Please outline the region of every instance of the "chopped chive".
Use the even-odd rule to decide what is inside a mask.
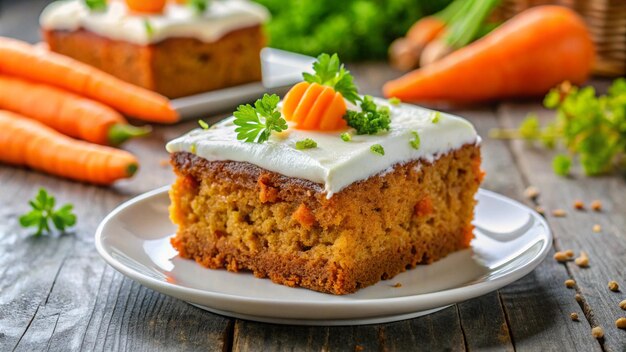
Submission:
[[[206,130],[209,129],[209,124],[202,120],[198,120],[198,123],[202,129]]]
[[[317,147],[317,143],[313,140],[309,138],[305,138],[307,139],[301,140],[296,142],[295,147],[296,149],[301,150],[315,148]]]
[[[419,150],[421,141],[419,135],[416,131],[413,131],[411,132],[414,137],[410,142],[410,144],[414,149]]]
[[[383,155],[385,154],[384,149],[380,144],[375,144],[370,147],[370,149],[371,151],[378,154]]]

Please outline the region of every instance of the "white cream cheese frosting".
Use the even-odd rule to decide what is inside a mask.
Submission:
[[[43,29],[50,30],[61,30],[74,31],[82,28],[104,37],[115,40],[121,40],[140,45],[145,45],[158,42],[164,39],[175,37],[191,37],[207,42],[215,41],[231,31],[260,24],[266,21],[269,17],[269,12],[261,5],[245,0],[210,0],[208,9],[203,14],[198,14],[191,7],[168,2],[161,14],[152,14],[134,13],[129,10],[123,0],[110,0],[105,11],[91,11],[85,4],[83,0],[60,0],[52,3],[46,7],[40,16],[40,24]]]
[[[266,143],[248,143],[237,140],[233,117],[227,118],[206,130],[196,129],[168,143],[166,147],[170,153],[184,151],[192,153],[211,161],[224,160],[247,162],[268,170],[290,177],[299,178],[322,184],[329,198],[350,184],[386,171],[394,165],[420,159],[432,162],[442,155],[468,144],[478,144],[480,140],[473,126],[467,120],[449,114],[441,113],[439,120],[434,124],[432,111],[421,107],[405,104],[394,106],[381,99],[376,99],[376,104],[390,106],[391,123],[389,132],[373,135],[352,135],[352,140],[348,142],[343,141],[338,132],[329,133],[300,130],[290,125],[289,129],[280,133],[274,133]],[[301,150],[295,149],[295,143],[308,137],[318,143],[316,148]],[[410,142],[414,137],[413,132],[417,132],[420,138],[419,149],[412,148]],[[375,144],[380,144],[384,149],[384,156],[373,152],[369,148]]]

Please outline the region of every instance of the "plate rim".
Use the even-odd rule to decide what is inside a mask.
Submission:
[[[551,249],[553,241],[552,232],[545,218],[529,207],[515,200],[495,192],[480,188],[477,193],[486,195],[523,208],[531,213],[536,220],[540,222],[546,230],[545,235],[546,240],[535,257],[509,274],[489,281],[483,281],[465,286],[456,287],[433,292],[395,297],[377,298],[363,298],[332,301],[314,300],[288,300],[277,298],[262,298],[229,294],[182,286],[153,278],[125,265],[116,259],[104,248],[103,233],[108,223],[125,209],[138,203],[168,192],[172,185],[166,185],[139,195],[128,200],[119,205],[102,220],[95,233],[95,242],[96,250],[103,259],[117,271],[143,285],[167,295],[180,299],[174,295],[162,291],[174,292],[184,295],[191,295],[233,303],[244,303],[263,304],[275,306],[291,306],[296,305],[302,308],[314,308],[322,306],[328,308],[339,307],[343,308],[347,307],[352,308],[374,304],[383,304],[389,306],[403,306],[407,307],[423,304],[427,302],[438,302],[429,305],[438,307],[456,303],[478,297],[503,287],[522,278],[534,270],[545,258]],[[340,296],[332,295],[336,297],[351,297],[349,296]],[[459,296],[463,298],[454,298]]]

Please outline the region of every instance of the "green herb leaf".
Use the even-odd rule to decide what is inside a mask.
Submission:
[[[364,96],[360,104],[361,112],[349,110],[348,111],[344,118],[347,122],[348,126],[355,128],[358,135],[367,134],[372,135],[384,131],[389,131],[391,120],[389,108],[385,106],[378,108],[371,96]]]
[[[209,124],[202,120],[198,120],[198,123],[201,128],[205,130],[209,129]]]
[[[56,229],[60,231],[64,231],[69,227],[74,226],[76,222],[76,216],[72,211],[74,206],[68,203],[56,210],[54,209],[55,203],[55,198],[46,191],[45,189],[41,188],[33,200],[29,201],[29,204],[33,209],[19,218],[20,225],[25,228],[30,227],[37,227],[35,236],[50,232],[50,227],[49,222],[51,221]]]
[[[558,155],[553,159],[552,164],[553,169],[556,174],[561,176],[565,176],[569,175],[570,170],[571,166],[571,162],[570,158],[566,155]]]
[[[204,13],[207,9],[209,5],[209,1],[207,0],[188,0],[187,3],[194,11],[195,13],[200,14]]]
[[[323,52],[313,64],[313,69],[316,74],[303,73],[303,77],[306,82],[319,84],[331,87],[336,91],[342,94],[344,98],[354,104],[360,99],[357,92],[357,88],[353,81],[353,77],[340,61],[337,54],[329,55]]]
[[[434,124],[438,123],[441,117],[441,113],[438,111],[434,111],[432,114],[431,118],[431,122]]]
[[[395,97],[392,97],[388,99],[389,103],[392,105],[397,106],[401,104],[401,100],[399,98]]]
[[[412,131],[413,138],[414,139],[410,140],[410,144],[413,148],[417,150],[420,148],[421,142],[418,132],[414,131]]]
[[[370,149],[371,151],[378,154],[383,155],[385,154],[384,149],[380,144],[375,144],[370,147]]]
[[[247,142],[251,142],[262,143],[268,140],[272,131],[280,132],[288,128],[286,121],[277,110],[277,106],[280,99],[277,95],[273,94],[272,95],[264,94],[264,96],[255,102],[254,107],[248,104],[239,106],[233,114],[235,118],[234,123],[238,127],[234,130],[237,132],[237,139]]]
[[[560,144],[566,148],[570,155],[577,157],[586,175],[595,175],[605,173],[615,169],[626,155],[626,80],[620,78],[613,82],[606,95],[602,96],[597,96],[594,88],[589,86],[581,88],[572,86],[568,82],[564,82],[556,88],[551,90],[544,99],[544,105],[548,108],[556,110],[555,118],[542,127],[537,117],[530,114],[515,131],[498,131],[500,137],[509,138],[519,138],[540,141],[548,148],[553,148]],[[558,174],[563,175],[568,173],[572,162],[571,158],[563,155],[555,158],[553,164],[554,171]]]
[[[352,136],[347,132],[345,132],[340,135],[341,139],[345,142],[348,142],[352,140]]]
[[[106,10],[107,6],[107,4],[106,0],[84,0],[85,5],[92,11],[102,11]]]
[[[296,149],[301,150],[315,148],[317,147],[317,143],[313,140],[309,138],[305,138],[307,139],[301,140],[296,142],[295,147]]]
[[[150,21],[146,18],[143,21],[144,26],[146,31],[146,33],[149,38],[153,36],[154,32],[154,29]]]
[[[540,134],[540,124],[538,119],[536,115],[530,114],[523,120],[519,127],[519,132],[521,137],[525,139],[537,139]]]

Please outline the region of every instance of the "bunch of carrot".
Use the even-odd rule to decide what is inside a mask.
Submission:
[[[492,30],[497,25],[486,21],[492,11],[498,4],[500,0],[454,0],[451,4],[441,11],[433,15],[425,17],[417,21],[408,31],[405,37],[396,39],[389,48],[389,56],[392,66],[401,70],[408,70],[421,66],[425,66],[438,60],[452,52],[467,45]]]
[[[128,124],[122,113],[150,122],[175,123],[179,117],[166,98],[158,94],[130,84],[78,61],[14,39],[0,37],[0,150],[0,162],[28,167],[66,178],[97,184],[109,184],[118,179],[132,176],[138,168],[138,162],[132,154],[110,147],[118,145],[130,138],[145,135],[150,131],[150,127],[136,127]]]
[[[476,41],[451,53],[437,61],[386,83],[383,88],[385,96],[398,98],[404,101],[435,102],[472,102],[493,100],[502,98],[540,96],[546,93],[554,86],[566,80],[576,84],[583,84],[592,69],[595,53],[594,46],[583,19],[573,11],[563,6],[535,6],[519,14]]]

